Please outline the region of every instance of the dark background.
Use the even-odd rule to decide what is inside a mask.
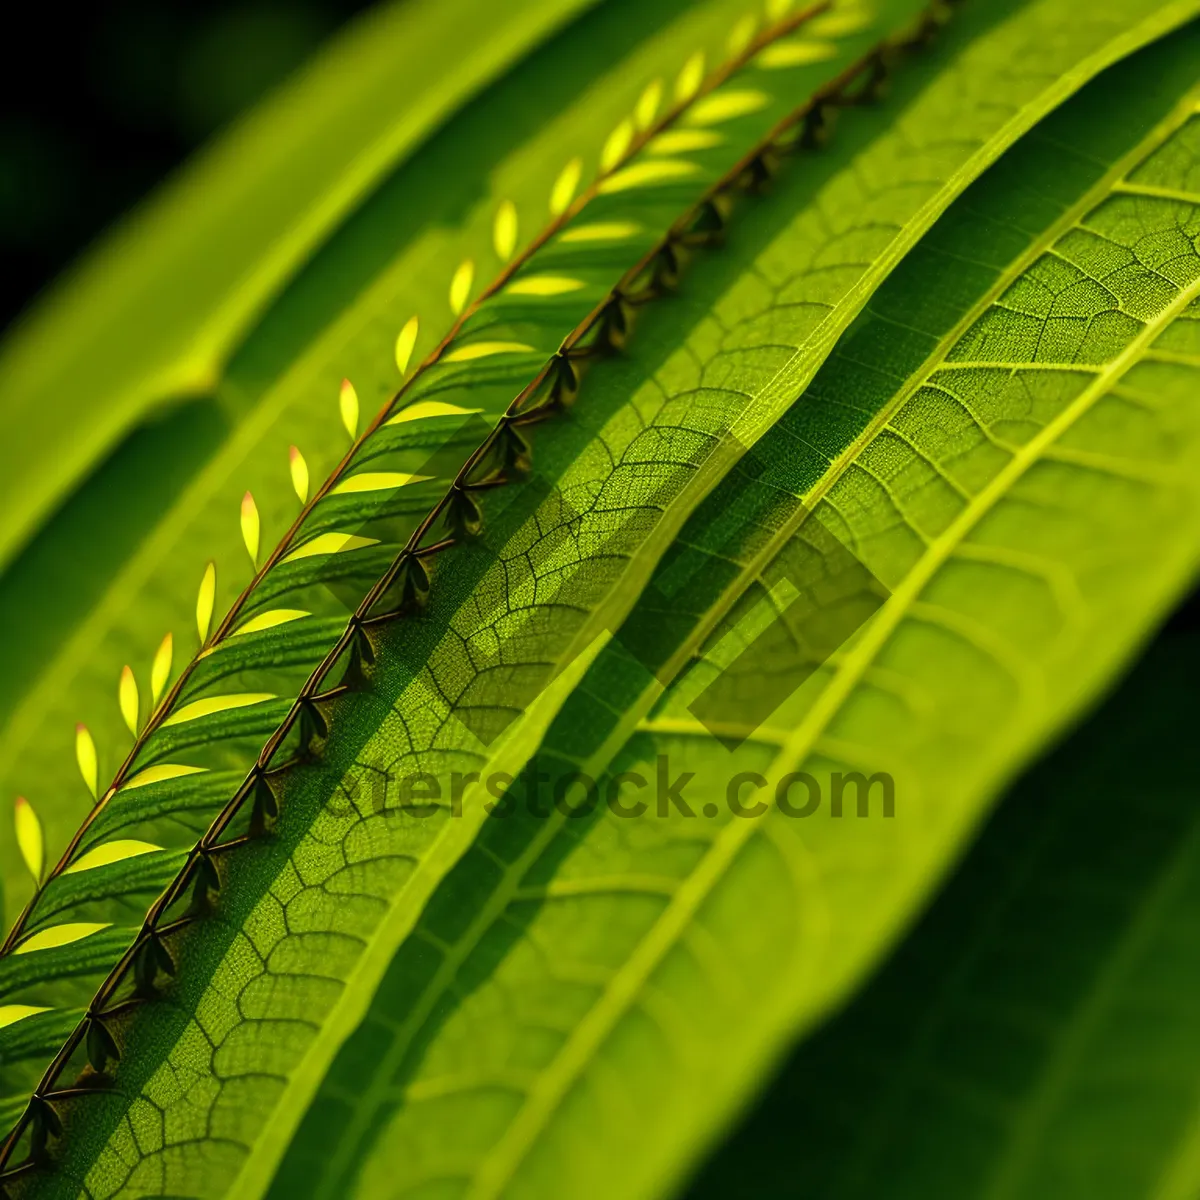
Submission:
[[[0,89],[0,327],[4,329],[36,293],[107,227],[202,143],[282,79],[342,23],[369,5],[367,0],[112,0],[76,9],[43,2],[21,5],[19,25],[6,31]]]

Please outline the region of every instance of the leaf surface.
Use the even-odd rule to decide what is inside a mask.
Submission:
[[[784,552],[761,559],[780,526],[764,525],[723,541],[712,510],[688,527],[669,566],[695,585],[684,601],[726,602],[730,577],[749,573],[755,584],[664,696],[627,637],[599,657],[542,744],[543,811],[494,821],[434,898],[329,1075],[275,1183],[279,1193],[322,1172],[324,1194],[540,1195],[562,1188],[654,1195],[790,1036],[836,1005],[919,903],[1002,779],[1102,683],[1194,571],[1199,554],[1193,325],[1200,282],[1194,180],[1194,93],[1195,30],[1114,71],[1035,133],[957,205],[877,297],[794,410],[757,450],[760,485],[802,496]],[[772,602],[784,580],[819,582],[828,535],[805,535],[807,511],[887,584],[892,597],[853,639],[732,755],[687,708],[752,635],[774,620],[801,637]],[[648,784],[651,812],[632,822],[603,809],[577,822],[550,806],[544,784],[582,770],[596,780],[609,765]],[[746,805],[798,770],[823,786],[826,805],[805,821],[770,806],[743,820],[731,815],[728,786],[742,771]],[[830,812],[833,775],[880,771],[895,780],[895,818],[884,816],[878,783],[866,816],[849,790],[841,818]],[[987,263],[966,256],[986,228],[1011,257]],[[682,811],[662,802],[661,772],[673,781],[690,772]],[[1095,119],[1131,93],[1147,106],[1114,123]],[[748,493],[736,480],[713,493],[731,507]],[[644,716],[632,739],[622,729],[641,703]],[[683,608],[708,633],[709,608]]]
[[[121,673],[119,710],[137,740],[121,766],[9,933],[2,952],[15,956],[77,926],[81,917],[105,925],[108,962],[96,953],[82,965],[67,955],[42,956],[11,980],[7,991],[48,1006],[79,990],[77,975],[136,975],[135,1000],[144,999],[159,970],[175,973],[170,949],[159,935],[140,937],[137,916],[150,905],[148,923],[179,933],[221,881],[213,857],[242,808],[253,836],[275,821],[288,763],[306,760],[314,743],[328,740],[330,710],[389,647],[377,645],[376,626],[413,606],[428,588],[429,562],[450,544],[473,537],[481,516],[472,490],[500,484],[528,458],[520,400],[553,409],[577,371],[560,350],[627,303],[612,286],[628,286],[632,302],[649,299],[653,285],[642,280],[681,209],[686,217],[724,177],[739,177],[741,155],[811,93],[810,72],[773,71],[751,113],[724,112],[722,136],[693,156],[688,182],[664,195],[651,185],[604,191],[604,184],[652,154],[657,131],[680,119],[692,100],[719,100],[730,72],[806,18],[804,13],[765,30],[725,66],[700,78],[689,96],[622,145],[596,178],[477,298],[469,300],[474,272],[468,259],[453,274],[450,304],[458,319],[365,430],[260,566],[261,513],[249,491],[241,502],[240,532],[258,573],[213,629],[214,575],[211,564],[203,576],[195,614],[203,645],[144,723],[135,676],[127,665]],[[93,1072],[119,1057],[109,1016],[114,996],[107,984],[94,1001],[92,1013],[54,1063],[56,1073],[85,1042]],[[339,389],[339,415],[349,435],[361,424],[357,390],[346,380]],[[81,731],[79,767],[92,791],[98,770],[91,735]],[[598,208],[616,237],[569,239]],[[45,1063],[12,1061],[8,1087],[20,1090]],[[579,282],[578,288],[512,288],[547,278]],[[193,909],[170,916],[170,909],[194,885]],[[487,555],[477,546],[465,577],[471,582]],[[171,677],[156,655],[154,693]],[[568,277],[547,274],[544,259],[574,273]],[[131,844],[151,847],[145,856],[120,853]],[[461,674],[454,648],[448,669]],[[852,38],[842,56],[854,57]]]
[[[558,576],[554,588],[530,605],[514,586],[535,582],[513,568],[528,561],[530,540],[553,532],[562,504],[530,521],[518,511],[531,494],[526,490],[488,516],[502,539],[473,557],[465,553],[449,558],[429,623],[400,650],[411,657],[394,684],[380,687],[380,697],[402,693],[392,715],[361,756],[356,787],[372,768],[428,763],[442,769],[479,764],[475,744],[445,718],[455,711],[495,706],[485,684],[475,705],[469,689],[480,672],[480,661],[464,662],[464,645],[484,650],[494,640],[495,614],[520,614],[506,629],[506,644],[515,648],[500,665],[507,679],[552,660],[574,661],[623,610],[612,598],[612,580],[566,605],[554,599],[565,581],[582,578],[590,544],[613,558],[612,524],[630,539],[617,556],[633,563],[621,577],[627,582],[650,569],[691,506],[714,481],[697,472],[696,446],[720,444],[716,437],[730,427],[719,393],[741,397],[745,407],[731,424],[752,440],[772,422],[779,394],[813,374],[824,352],[824,340],[846,325],[861,304],[860,293],[919,235],[965,180],[955,173],[980,169],[1062,95],[1064,62],[1053,62],[1053,52],[1084,64],[1064,71],[1076,84],[1160,27],[1161,15],[1135,33],[1109,37],[1118,26],[1113,14],[1097,8],[1092,26],[1074,26],[1068,39],[1051,5],[1033,5],[999,28],[1026,52],[1004,56],[1003,82],[1013,88],[1011,108],[996,103],[997,79],[980,79],[983,63],[958,43],[959,60],[914,100],[916,85],[899,102],[908,104],[894,133],[849,149],[851,166],[841,171],[827,163],[826,196],[836,201],[839,188],[858,187],[876,168],[898,181],[888,193],[893,219],[907,213],[869,270],[855,257],[871,239],[854,239],[852,222],[831,254],[828,233],[805,209],[763,252],[761,263],[792,262],[799,281],[784,305],[786,320],[772,313],[772,302],[748,304],[744,291],[725,312],[739,314],[727,342],[702,320],[687,351],[655,372],[653,385],[636,394],[632,410],[617,411],[597,385],[560,437],[550,425],[539,447],[562,497],[588,496],[598,538],[577,538],[561,567],[552,555],[544,560]],[[186,1138],[177,1141],[173,1115],[204,1091],[212,1106],[208,1119],[252,1139],[256,1117],[274,1103],[277,1116],[240,1179],[251,1194],[262,1186],[331,1049],[349,1031],[396,943],[413,921],[425,896],[470,840],[480,815],[478,788],[464,797],[464,820],[440,822],[439,827],[406,825],[393,834],[370,814],[323,811],[314,824],[302,801],[295,802],[291,828],[284,804],[283,838],[258,854],[254,870],[243,867],[237,893],[223,892],[223,921],[199,927],[213,936],[198,938],[182,980],[197,1016],[190,1022],[151,1006],[140,1019],[167,1021],[176,1044],[168,1063],[147,1077],[146,1092],[121,1119],[119,1105],[104,1100],[118,1124],[111,1147],[102,1151],[91,1181],[98,1192],[128,1186],[177,1189],[186,1171]],[[500,1135],[499,1150],[487,1154],[474,1184],[479,1195],[491,1194],[511,1172],[526,1171],[524,1154],[536,1143],[539,1154],[553,1155],[557,1123],[544,1132],[548,1112],[592,1058],[574,1049],[571,1068],[554,1067],[535,1106],[518,1112],[513,1129]],[[520,766],[561,701],[544,691],[536,703],[515,716],[486,762],[492,766]],[[718,1114],[693,1109],[656,1148],[657,1162],[623,1158],[637,1189],[645,1189],[662,1170],[677,1169],[686,1148]],[[643,426],[658,447],[672,447],[679,460],[657,453],[642,506],[629,507],[629,473],[621,481],[624,509],[595,503],[609,477],[644,453]],[[944,114],[951,94],[965,129],[975,133],[954,143],[954,156],[924,158],[912,148],[925,112],[932,138],[934,113]],[[273,1043],[271,1064],[252,1063],[264,1043],[236,1020],[230,1028],[229,995],[253,995],[257,1021],[278,1021],[291,1032]],[[305,973],[284,966],[297,948],[289,932],[293,906],[306,914],[305,941],[320,946],[326,980],[306,982]],[[226,1179],[247,1160],[235,1144],[208,1147],[210,1179]],[[724,372],[709,408],[696,406],[695,356]],[[755,322],[794,338],[800,352],[779,354],[779,345],[746,344]],[[582,1020],[590,1037],[624,1012],[620,1004],[605,1003],[602,1016]],[[344,723],[337,761],[327,763],[325,787],[348,765]],[[221,1084],[202,1084],[186,1099],[177,1081],[196,1072]],[[750,1075],[756,1055],[732,1054],[728,1070]],[[132,1146],[162,1146],[140,1160],[129,1176]],[[1013,79],[1010,64],[1036,58],[1029,76]],[[255,904],[255,878],[273,881],[271,895]],[[151,1068],[146,1060],[121,1066],[126,1081]],[[830,304],[830,286],[836,299],[828,320],[814,319],[805,302],[818,312]],[[373,722],[363,715],[351,719],[364,740]],[[475,597],[464,607],[456,600],[470,578]],[[206,996],[195,990],[212,966],[215,972]],[[644,523],[641,515],[661,510],[668,497],[667,516]],[[255,1078],[272,1077],[249,1106]],[[679,414],[688,412],[689,437],[679,437]],[[341,900],[331,909],[317,893],[333,891]],[[870,211],[857,217],[873,229],[881,213]],[[522,628],[535,634],[526,645],[511,635]],[[697,457],[705,465],[722,457],[711,449]],[[782,1001],[775,1022],[765,1022],[778,1033],[786,1006]],[[286,1078],[292,1091],[282,1099],[275,1092]],[[913,179],[932,164],[937,178]],[[812,258],[818,245],[826,253],[818,265]],[[319,1044],[313,1037],[318,1020],[323,1022]],[[689,894],[702,898],[705,889],[696,884]],[[737,347],[728,364],[719,355]],[[477,872],[483,855],[468,860]],[[621,518],[622,512],[640,514],[637,520]],[[670,401],[687,397],[687,409]],[[521,898],[536,907],[538,895]],[[507,887],[514,873],[501,871]]]

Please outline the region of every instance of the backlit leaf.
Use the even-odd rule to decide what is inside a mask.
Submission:
[[[199,588],[196,604],[196,622],[199,639],[202,644],[207,640],[212,617],[215,598],[215,564],[211,562],[206,566]]]
[[[634,126],[633,121],[627,119],[619,124],[605,143],[600,155],[600,171],[605,172],[612,170],[622,159],[626,154],[632,142],[634,134]]]
[[[351,382],[347,379],[343,379],[339,391],[339,412],[342,423],[347,432],[352,439],[357,436],[359,417],[359,402],[356,390]]]
[[[156,651],[152,665],[151,678],[151,705],[156,705],[161,697],[170,678],[173,658],[173,636],[169,631],[164,637]]]
[[[256,504],[251,493],[247,490],[242,499],[240,513],[240,526],[243,542],[253,565],[257,565],[260,531],[260,520]]]
[[[505,200],[498,206],[493,231],[493,244],[497,255],[502,262],[507,262],[512,256],[516,247],[518,232],[518,220],[515,205],[509,200]],[[401,367],[402,375],[407,367]]]
[[[252,705],[260,704],[275,698],[271,693],[247,693],[210,697],[185,705],[174,712],[163,722],[164,728],[197,720],[204,717]]]
[[[94,800],[98,796],[98,762],[94,741],[87,727],[81,723],[76,725],[75,749],[77,762],[80,772]]]
[[[409,366],[419,330],[419,322],[417,317],[413,316],[405,323],[397,337],[394,349],[394,360],[398,370],[402,376],[406,374]],[[514,215],[513,236],[515,242],[515,217]]]
[[[126,726],[132,734],[137,735],[140,704],[139,690],[136,679],[130,666],[126,664],[122,670],[119,681],[118,690],[118,699],[121,716]]]
[[[120,862],[143,854],[161,850],[160,846],[137,840],[117,840],[100,846],[75,859],[64,873],[72,874]]]
[[[582,173],[582,159],[574,158],[567,163],[555,181],[551,192],[549,206],[551,215],[557,216],[565,212],[575,195]]]
[[[1198,13],[1194,0],[1006,0],[998,6],[894,0],[770,10],[758,42],[759,12],[735,0],[611,0],[557,28],[552,42],[428,133],[422,152],[354,212],[204,376],[226,423],[216,450],[184,437],[196,467],[115,550],[100,591],[51,609],[10,679],[14,716],[0,735],[0,765],[38,805],[51,864],[11,890],[15,922],[0,960],[4,996],[49,1007],[2,1029],[4,1169],[46,1194],[383,1195],[449,1188],[471,1196],[660,1196],[671,1189],[794,1034],[812,1028],[870,968],[933,886],[1002,780],[1100,688],[1188,577],[1195,470],[1189,409],[1194,245],[1184,94],[1194,83],[1194,33],[1176,33],[1067,101],[1093,75]],[[186,614],[197,563],[243,552],[256,561],[218,593],[211,563],[196,604],[201,651],[151,679],[151,711],[132,705],[133,746],[83,804],[62,735],[79,714],[112,737],[112,675]],[[491,804],[536,766],[558,791],[602,796],[663,766],[688,776],[698,815],[545,812],[504,820]],[[779,790],[833,770],[892,777],[896,815],[789,823]],[[826,650],[795,608],[841,585],[839,544],[866,616]],[[813,663],[803,687],[755,715],[799,648]],[[352,414],[338,397],[349,453],[329,410],[329,387],[356,379]],[[738,702],[712,720],[691,711],[720,683]],[[302,483],[278,470],[282,446],[309,446]],[[227,519],[243,489],[253,489],[254,538]],[[550,194],[555,219],[517,235],[516,211],[534,213]],[[823,47],[810,55],[759,70],[778,44]],[[677,113],[644,85],[678,74]],[[772,630],[774,654],[743,668],[741,656]],[[427,315],[425,358],[414,357],[417,310]],[[56,1131],[57,1096],[70,1096],[71,1119]],[[730,821],[731,800],[769,801]],[[123,472],[141,497],[153,472]],[[583,162],[615,166],[584,185]]]
[[[649,128],[658,112],[662,99],[663,90],[661,80],[655,79],[648,84],[638,99],[634,118],[636,126],[640,131]]]
[[[702,53],[698,52],[688,59],[676,80],[675,89],[675,98],[677,103],[681,103],[691,99],[698,90],[703,80],[705,67],[705,58]]]
[[[474,278],[474,263],[470,260],[466,260],[459,265],[452,277],[449,294],[449,300],[451,311],[456,315],[461,314],[465,307],[469,298]]]
[[[24,797],[17,797],[14,806],[14,817],[16,838],[24,863],[36,882],[40,881],[44,865],[44,843],[41,823],[34,809]]]
[[[586,285],[583,281],[564,276],[540,275],[521,278],[509,284],[506,290],[509,295],[546,296],[557,296],[578,290]]]
[[[106,923],[77,922],[63,924],[42,930],[24,939],[14,947],[13,953],[19,955],[51,950],[66,946],[91,936],[109,927]]]

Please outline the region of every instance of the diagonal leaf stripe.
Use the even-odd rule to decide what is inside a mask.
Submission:
[[[881,973],[843,1013],[799,1049],[750,1119],[686,1193],[695,1200],[728,1195],[749,1157],[763,1164],[761,1197],[790,1197],[797,1139],[809,1188],[823,1197],[851,1200],[898,1188],[916,1196],[932,1185],[944,1194],[1106,1200],[1141,1195],[1180,1200],[1195,1193],[1200,1174],[1196,1153],[1195,969],[1190,931],[1196,923],[1200,863],[1188,725],[1200,659],[1200,637],[1186,627],[1167,630],[1103,708],[1012,789],[943,893]],[[1147,1122],[1113,1119],[1113,1085],[1124,1095],[1135,1089]],[[933,1141],[920,1135],[932,1120],[961,1150],[948,1158],[945,1135]],[[1138,800],[1138,828],[1130,831],[1129,798]],[[843,1096],[857,1116],[852,1124],[841,1118]],[[1140,1023],[1129,1018],[1148,1010],[1156,1019]],[[1162,739],[1164,719],[1179,736]]]
[[[766,775],[770,791],[812,754],[857,686],[905,621],[922,619],[938,623],[950,619],[933,607],[919,612],[920,600],[938,574],[1036,463],[1055,459],[1060,443],[1147,357],[1176,320],[1193,310],[1200,293],[1200,256],[1185,266],[1187,282],[1170,301],[1157,310],[1119,353],[1094,372],[1090,383],[1011,457],[938,537],[934,538],[859,642],[848,652],[796,730],[786,737]],[[567,1093],[673,949],[758,833],[758,820],[729,822],[699,865],[674,893],[667,909],[605,989],[603,999],[583,1018],[554,1064],[537,1081],[517,1119],[477,1176],[473,1196],[501,1195],[540,1131],[564,1102]],[[1066,458],[1085,468],[1122,473],[1122,461],[1082,451]],[[1200,236],[1200,193],[1171,193],[1171,198],[1190,206],[1180,223]],[[1183,110],[1188,116],[1197,110],[1194,97]],[[1197,365],[1194,357],[1179,356],[1179,364]],[[987,561],[987,546],[976,550]],[[1004,359],[980,364],[1002,366]]]

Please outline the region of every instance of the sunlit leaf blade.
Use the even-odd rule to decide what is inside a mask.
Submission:
[[[95,800],[98,796],[98,761],[94,741],[87,727],[81,723],[76,725],[76,736],[75,745],[77,762],[80,772],[89,791]]]
[[[456,270],[451,280],[449,295],[449,301],[451,310],[455,316],[460,315],[465,307],[469,298],[474,277],[475,269],[473,261],[468,259],[463,261]]]
[[[683,800],[695,816],[627,823],[604,811],[578,822],[550,808],[492,823],[428,908],[417,933],[399,954],[296,1139],[275,1187],[324,1172],[323,1195],[352,1185],[368,1196],[393,1181],[400,1147],[420,1146],[480,1196],[541,1187],[546,1176],[576,1193],[613,1188],[635,1156],[654,1180],[665,1142],[707,1130],[798,1023],[810,1025],[846,992],[917,902],[1004,772],[1080,703],[1190,575],[1200,558],[1200,434],[1193,394],[1195,297],[1200,291],[1200,197],[1179,189],[1195,165],[1194,73],[1195,31],[1113,73],[1017,150],[952,212],[882,293],[788,418],[756,449],[756,477],[776,518],[789,484],[894,592],[873,623],[731,755],[687,709],[730,652],[716,635],[695,641],[667,695],[634,656],[636,610],[620,643],[600,656],[542,745],[543,798],[558,776],[630,772],[653,788],[664,763],[672,781],[692,773]],[[704,626],[708,603],[728,604],[729,587],[746,572],[757,607],[807,556],[756,559],[778,526],[749,527],[742,544],[715,517],[754,496],[754,478],[720,487],[681,540],[686,553],[661,574],[698,581],[672,608]],[[1083,309],[1041,307],[1043,338],[1019,341],[1042,357],[1014,358],[999,331],[1023,325],[1018,299],[1046,295],[1028,283],[1061,269],[1060,293]],[[824,787],[825,805],[811,820],[789,820],[769,804],[776,783],[804,770]],[[863,816],[852,784],[841,820],[830,817],[833,774],[892,775],[896,817],[885,817],[879,783]],[[963,272],[963,251],[1027,197],[1007,235],[1011,258]],[[495,1032],[496,1005],[510,1013],[571,1012],[569,1034]],[[495,1113],[478,1150],[439,1137],[450,1111]],[[731,817],[726,786],[740,773],[762,810],[754,820]],[[617,1081],[638,1121],[627,1127],[598,1102]],[[1133,90],[1141,102],[1116,123],[1095,120]],[[716,632],[754,626],[755,606],[744,602]],[[796,457],[819,429],[845,446]],[[986,330],[996,361],[965,366]],[[615,758],[642,691],[641,723]],[[664,612],[651,609],[655,629],[671,651]],[[979,372],[968,395],[952,372]],[[1067,346],[1050,338],[1059,311]],[[486,1107],[502,1079],[505,1103]],[[1107,530],[1099,556],[1094,521]],[[1122,331],[1097,342],[1091,330]]]
[[[419,319],[414,316],[405,323],[397,337],[394,349],[394,358],[398,371],[402,376],[407,373],[408,368],[419,331]],[[513,232],[515,238],[515,226]]]
[[[643,130],[649,128],[658,112],[662,99],[662,81],[657,79],[651,81],[646,87],[638,100],[635,112],[635,122],[638,129]]]
[[[25,1005],[5,1005],[0,1007],[0,1028],[4,1028],[18,1021],[48,1010],[44,1007]]]
[[[212,619],[215,596],[216,573],[214,563],[210,562],[206,567],[202,578],[197,596],[195,614],[198,637],[202,645],[207,641]]]
[[[13,953],[19,955],[39,953],[64,947],[100,932],[109,927],[101,923],[80,922],[55,925],[35,933],[18,943]]]
[[[64,874],[73,874],[124,861],[148,853],[162,849],[158,846],[134,839],[114,841],[98,847],[75,860]]]
[[[632,143],[635,131],[632,119],[628,118],[620,123],[605,143],[600,156],[600,168],[602,172],[610,171],[625,157]]]
[[[512,256],[517,244],[518,226],[518,217],[515,205],[510,200],[506,200],[498,207],[493,232],[493,244],[497,255],[502,262],[507,262]]]
[[[575,158],[566,164],[557,178],[552,189],[549,208],[552,216],[558,216],[565,212],[575,195],[582,173],[582,160]]]
[[[289,473],[293,489],[301,504],[307,503],[309,489],[309,474],[307,462],[299,449],[294,445],[289,448]]]
[[[343,379],[339,392],[339,412],[342,424],[346,431],[352,439],[356,438],[358,433],[360,405],[356,390],[351,382],[347,379]]]
[[[156,705],[161,697],[170,678],[173,659],[173,636],[169,631],[164,637],[157,650],[152,664],[151,683],[151,705]]]
[[[44,839],[40,821],[35,811],[26,798],[17,796],[14,805],[14,820],[17,842],[24,862],[35,883],[40,882],[44,865]]]
[[[140,704],[138,684],[131,668],[127,663],[122,669],[118,686],[118,703],[122,718],[130,733],[137,735]]]
[[[704,55],[698,52],[689,58],[676,80],[675,89],[675,98],[677,102],[683,102],[693,97],[699,87],[704,74],[705,62]],[[774,15],[783,16],[782,12]]]

